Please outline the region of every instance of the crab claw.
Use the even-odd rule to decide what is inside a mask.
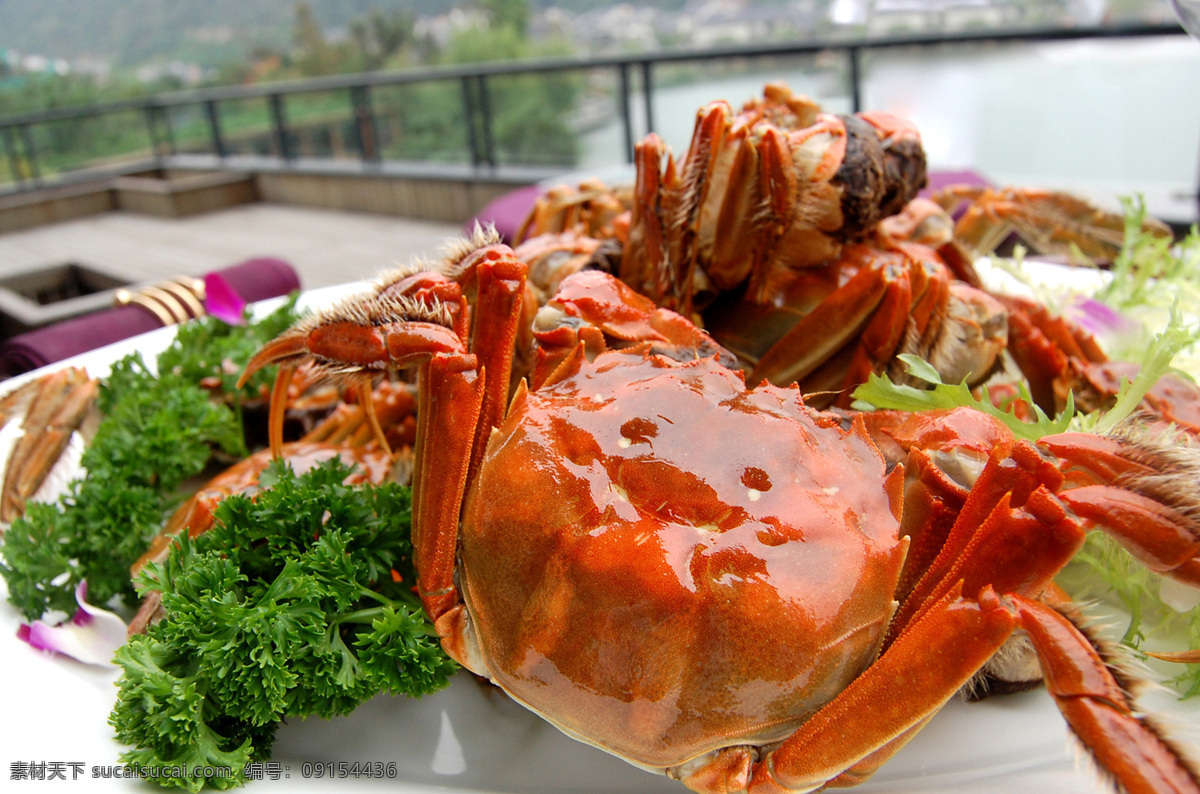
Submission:
[[[380,285],[375,294],[348,300],[289,329],[265,345],[249,361],[239,380],[239,388],[255,373],[270,365],[279,364],[280,368],[272,390],[268,421],[270,447],[278,456],[283,444],[283,421],[287,403],[287,391],[296,370],[301,364],[311,363],[315,378],[342,378],[362,391],[376,373],[416,365],[439,353],[463,352],[464,342],[454,327],[451,315],[440,303],[429,304],[407,295],[384,292],[400,282],[394,280]]]
[[[415,302],[390,301],[377,298],[367,300],[361,307],[345,304],[285,332],[264,346],[249,362],[239,382],[243,383],[252,374],[265,366],[276,363],[293,367],[311,359],[318,370],[330,375],[403,368],[438,352],[450,352],[462,349],[462,341],[448,323]]]
[[[283,436],[283,425],[288,387],[298,367],[312,356],[305,335],[292,328],[265,345],[249,360],[236,386],[241,389],[251,376],[265,367],[276,364],[281,365],[275,379],[269,404],[268,425],[269,444],[274,456],[278,458],[282,454]]]
[[[266,367],[276,364],[283,364],[295,367],[312,355],[303,336],[292,331],[288,331],[266,344],[250,359],[238,380],[237,387],[242,388],[251,376]]]

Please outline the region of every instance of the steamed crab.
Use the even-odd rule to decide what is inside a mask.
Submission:
[[[775,82],[735,113],[726,101],[713,102],[699,110],[690,147],[678,161],[659,137],[651,133],[636,149],[637,176],[625,221],[613,220],[613,197],[589,182],[573,192],[554,191],[537,204],[521,232],[521,254],[529,257],[537,282],[542,259],[556,254],[610,270],[639,293],[704,325],[718,342],[736,355],[753,383],[765,378],[779,386],[795,382],[818,403],[850,404],[850,392],[873,372],[887,371],[896,382],[907,378],[896,356],[907,353],[924,357],[949,381],[982,381],[992,372],[1006,341],[1005,308],[981,292],[962,256],[945,261],[934,248],[949,239],[953,222],[935,203],[914,199],[925,182],[925,157],[918,132],[909,122],[887,113],[827,114],[809,99]],[[586,246],[586,239],[608,235],[616,244]]]
[[[925,184],[925,153],[914,125],[888,113],[830,114],[778,82],[735,112],[724,100],[700,108],[688,150],[677,159],[658,136],[650,133],[637,147],[634,192],[603,191],[594,181],[553,190],[537,203],[517,238],[538,282],[545,258],[608,270],[657,304],[685,314],[736,355],[750,382],[798,383],[813,405],[849,407],[852,392],[874,372],[913,386],[899,357],[907,353],[927,360],[945,382],[984,383],[1015,358],[1045,410],[1052,410],[1051,380],[1065,381],[1056,362],[1026,354],[1041,343],[1024,336],[1038,333],[1016,307],[982,291],[973,258],[989,253],[1014,230],[1036,251],[1059,254],[1077,250],[1096,259],[1112,259],[1119,251],[1126,220],[1065,194],[1043,190],[948,188],[930,199],[916,197]],[[1171,234],[1160,222],[1147,220],[1142,229],[1156,235]],[[957,224],[946,210],[961,212]]]
[[[1126,221],[1123,216],[1102,210],[1083,200],[1061,192],[1028,188],[990,188],[956,185],[938,192],[933,199],[957,215],[954,233],[955,241],[974,256],[991,254],[1014,232],[1034,253],[1070,255],[1073,248],[1093,260],[1111,261],[1120,254],[1126,234]],[[1171,239],[1171,229],[1156,219],[1145,219],[1142,229],[1156,236]]]
[[[890,468],[862,417],[849,422],[808,408],[796,388],[746,387],[740,374],[722,364],[719,347],[681,316],[648,303],[602,272],[568,276],[533,325],[543,374],[508,391],[521,323],[526,265],[493,238],[481,237],[452,255],[441,272],[405,271],[383,280],[373,294],[344,303],[284,333],[254,356],[247,373],[278,362],[283,380],[303,361],[360,382],[383,370],[417,368],[419,391],[412,522],[419,595],[448,653],[568,734],[700,791],[807,791],[868,778],[968,682],[1012,679],[1033,648],[1048,690],[1097,761],[1131,791],[1200,791],[1200,777],[1183,755],[1138,716],[1109,664],[1069,618],[1047,604],[1050,579],[1078,548],[1092,521],[1110,528],[1150,566],[1193,585],[1200,584],[1200,538],[1190,497],[1139,485],[1130,475],[1156,466],[1131,438],[1051,437],[1035,445],[1014,440],[1002,427],[970,413],[875,428],[875,435],[908,459]]]

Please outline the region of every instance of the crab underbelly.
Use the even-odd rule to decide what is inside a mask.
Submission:
[[[666,400],[659,389],[653,415],[634,396],[624,395],[615,410],[632,417],[604,417],[593,399],[567,405],[544,394],[530,395],[493,438],[467,504],[462,531],[460,581],[480,657],[490,677],[518,700],[566,732],[646,768],[668,768],[720,747],[779,741],[871,663],[886,629],[902,552],[895,539],[895,519],[881,487],[882,465],[873,449],[845,444],[839,430],[818,438],[785,415],[767,416],[767,432],[747,451],[705,449],[706,443],[672,437],[680,423],[670,417],[692,399]],[[842,459],[816,465],[798,459],[796,444],[816,453],[831,443]],[[764,419],[752,410],[721,419],[736,439],[742,418]],[[634,448],[651,437],[654,450]]]

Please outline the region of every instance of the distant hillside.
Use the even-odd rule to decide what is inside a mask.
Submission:
[[[109,61],[116,67],[137,65],[153,61],[180,60],[211,66],[239,59],[256,47],[284,48],[290,45],[298,0],[0,0],[0,47],[72,60],[87,55]],[[350,23],[376,9],[385,13],[403,10],[427,17],[441,14],[456,6],[470,7],[470,0],[306,0],[318,22],[327,30],[345,29]],[[529,0],[531,10],[554,6],[577,12],[614,5],[622,0]],[[682,8],[688,0],[643,0],[638,4],[676,10]]]
[[[290,43],[297,0],[0,0],[0,47],[61,58],[76,58],[86,55],[108,60],[118,67],[154,61],[180,59],[212,66],[238,58],[256,46],[284,47]],[[343,28],[375,8],[385,12],[408,10],[428,14],[442,13],[456,4],[450,0],[307,0],[318,22],[327,29]]]

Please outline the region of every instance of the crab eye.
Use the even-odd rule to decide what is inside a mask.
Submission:
[[[579,318],[570,316],[560,309],[549,304],[540,308],[535,316],[533,325],[534,331],[549,331],[561,327],[579,327],[583,324]]]

